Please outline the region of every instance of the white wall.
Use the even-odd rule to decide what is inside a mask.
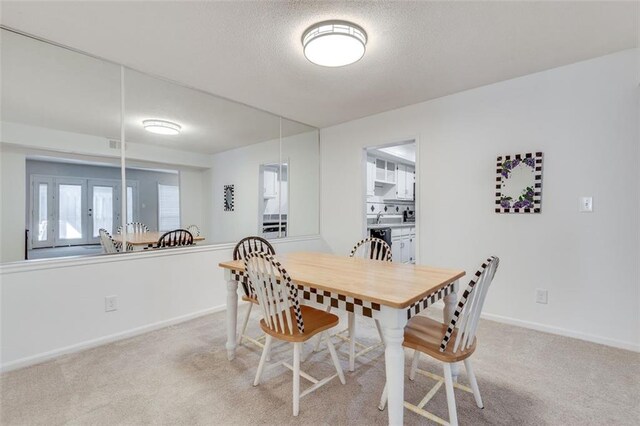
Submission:
[[[492,318],[635,350],[640,350],[640,271],[640,234],[639,111],[640,52],[635,49],[519,78],[365,118],[321,130],[321,222],[322,236],[334,252],[347,253],[354,241],[361,237],[365,186],[362,169],[362,148],[417,137],[419,141],[418,178],[419,263],[462,268],[472,274],[483,257],[494,254],[501,258],[501,264],[484,310]],[[544,152],[542,214],[494,214],[495,161],[498,155],[535,151]],[[594,196],[594,213],[578,213],[578,197],[587,195]],[[548,306],[534,303],[535,288],[549,290]]]
[[[76,259],[59,259],[0,265],[0,338],[0,360],[2,369],[11,369],[43,361],[58,355],[101,344],[225,308],[226,300],[226,285],[223,272],[218,263],[232,258],[233,245],[213,247],[202,246],[159,251],[152,253],[133,253]],[[326,245],[317,237],[275,242],[276,251],[281,254],[290,251],[326,251]],[[104,297],[117,294],[118,311],[108,313],[104,312]]]
[[[5,149],[0,146],[0,261],[16,261],[24,259],[25,241],[25,218],[26,188],[25,184],[26,168],[25,154]]]

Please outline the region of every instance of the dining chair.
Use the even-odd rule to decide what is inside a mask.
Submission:
[[[275,250],[269,242],[263,238],[256,236],[250,236],[244,238],[237,243],[233,251],[233,260],[243,260],[251,253],[263,253],[275,255]],[[242,328],[238,337],[238,344],[241,344],[243,339],[245,339],[261,348],[265,347],[262,342],[265,338],[264,334],[260,337],[256,339],[246,335],[246,331],[253,305],[258,304],[258,301],[254,291],[250,286],[248,278],[245,276],[241,282],[244,294],[242,300],[249,303],[249,306],[243,322]]]
[[[100,242],[103,249],[105,253],[117,253],[122,252],[122,243],[114,241],[112,237],[106,229],[102,228],[99,231]],[[126,251],[133,251],[133,246],[128,243],[126,247]]]
[[[194,237],[196,237],[200,236],[201,232],[199,227],[197,225],[193,224],[188,226],[185,229],[191,233]]]
[[[188,231],[184,229],[176,229],[165,233],[160,237],[157,243],[156,248],[174,247],[181,246],[193,245],[193,235]]]
[[[375,324],[381,341],[371,346],[368,346],[356,341],[355,336],[356,331],[355,322],[355,314],[352,312],[348,312],[348,328],[335,335],[349,343],[349,371],[355,371],[355,358],[363,355],[383,345],[384,345],[384,338],[379,320],[375,319]],[[350,253],[350,257],[358,257],[371,260],[392,262],[392,256],[391,247],[382,239],[372,237],[368,237],[358,242],[352,249]],[[318,338],[314,351],[318,350],[321,341],[325,334]],[[356,345],[362,348],[359,352],[355,352]],[[331,312],[331,306],[327,306],[327,312]]]
[[[286,270],[274,256],[260,252],[251,252],[244,259],[245,269],[262,310],[263,318],[260,322],[260,327],[267,335],[265,343],[254,381],[254,386],[259,385],[266,361],[274,338],[286,342],[293,343],[293,365],[285,361],[278,362],[274,365],[282,365],[293,371],[293,415],[297,416],[299,412],[299,399],[318,389],[337,376],[342,384],[345,384],[345,379],[334,347],[329,337],[326,341],[337,374],[321,379],[317,379],[300,370],[302,344],[317,334],[330,329],[338,325],[339,319],[336,315],[308,306],[299,303],[297,286],[292,281]],[[304,391],[300,393],[300,376],[314,383]]]
[[[126,224],[127,229],[127,233],[144,233],[149,232],[149,230],[148,226],[140,222],[131,222]],[[122,227],[121,225],[117,227],[117,234],[121,234],[123,230],[123,225]]]
[[[470,358],[477,346],[476,333],[479,319],[486,296],[499,264],[499,258],[492,256],[483,263],[469,283],[458,303],[454,314],[450,322],[446,324],[423,316],[414,316],[405,327],[403,347],[415,349],[409,376],[410,380],[414,380],[416,372],[436,380],[436,384],[416,406],[406,401],[404,406],[414,412],[440,424],[458,425],[454,391],[454,387],[473,394],[478,408],[484,408],[479,389]],[[443,383],[445,384],[449,417],[447,421],[425,410],[424,406],[436,393]],[[417,368],[421,352],[443,363],[444,377]],[[470,388],[453,381],[451,364],[464,361]],[[386,383],[379,406],[379,410],[384,410],[387,398],[387,388]]]

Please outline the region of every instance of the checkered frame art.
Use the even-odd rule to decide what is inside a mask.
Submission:
[[[495,196],[495,213],[541,213],[542,177],[543,152],[536,152],[534,153],[529,153],[500,156],[497,157],[496,167]],[[529,165],[533,168],[534,175],[533,184],[533,193],[530,199],[523,201],[527,204],[523,207],[511,206],[509,202],[504,200],[503,188],[508,179],[505,175],[509,173],[509,168],[504,165],[515,161]]]

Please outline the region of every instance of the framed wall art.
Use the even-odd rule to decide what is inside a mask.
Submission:
[[[224,211],[234,211],[234,196],[235,198],[234,189],[234,185],[224,185]]]
[[[541,213],[542,180],[542,172],[543,154],[540,152],[501,156],[497,157],[495,207],[495,213]]]

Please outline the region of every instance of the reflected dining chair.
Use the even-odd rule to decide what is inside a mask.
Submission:
[[[201,232],[199,227],[197,225],[193,224],[188,226],[185,229],[191,233],[194,237],[196,237],[200,236]]]
[[[263,253],[275,255],[275,250],[269,242],[263,238],[256,236],[250,236],[244,238],[237,243],[233,252],[233,260],[243,260],[251,253]],[[238,339],[239,346],[244,338],[262,349],[264,346],[263,342],[265,335],[255,339],[245,334],[250,317],[251,312],[254,304],[258,304],[257,298],[246,277],[242,281],[242,286],[244,294],[241,299],[249,304]]]
[[[149,230],[148,226],[140,222],[131,222],[126,224],[127,229],[127,233],[144,233],[149,232]],[[123,226],[118,226],[117,229],[117,234],[121,234],[123,230]]]
[[[100,242],[103,249],[105,253],[117,253],[122,252],[122,243],[114,241],[112,237],[106,229],[102,228],[99,231]],[[129,242],[126,246],[126,251],[133,251],[133,247]]]
[[[339,319],[336,315],[305,305],[300,305],[298,295],[298,289],[283,266],[271,255],[258,252],[251,252],[244,259],[245,268],[251,286],[254,290],[263,314],[263,318],[260,322],[260,326],[267,336],[254,381],[254,386],[259,385],[271,347],[273,338],[293,344],[293,365],[284,361],[274,364],[284,366],[293,371],[293,415],[297,416],[299,412],[299,399],[320,388],[337,376],[342,384],[345,384],[345,379],[334,347],[329,337],[326,341],[337,374],[321,379],[317,379],[300,370],[302,345],[315,335],[338,325]],[[300,376],[314,383],[304,391],[300,393]]]
[[[184,246],[193,245],[193,235],[189,231],[182,229],[178,229],[164,233],[159,239],[156,248],[162,248]]]
[[[478,408],[484,408],[476,378],[471,363],[470,357],[474,353],[477,344],[476,333],[479,319],[486,296],[499,264],[499,259],[493,255],[483,263],[469,283],[458,303],[451,321],[447,324],[422,316],[414,316],[405,327],[403,346],[415,350],[409,376],[410,380],[414,380],[416,372],[436,380],[436,384],[416,406],[405,401],[404,406],[414,412],[440,424],[458,425],[454,388],[473,393]],[[445,384],[449,416],[449,422],[425,410],[424,406],[436,393],[443,383]],[[443,363],[444,369],[444,377],[418,369],[419,359],[421,352]],[[464,361],[470,388],[453,381],[451,365],[460,361]],[[380,411],[385,408],[387,397],[387,386],[385,385],[379,407]]]
[[[348,312],[348,328],[335,335],[349,343],[349,371],[355,371],[355,358],[365,354],[385,344],[380,322],[376,318],[375,323],[381,341],[371,346],[364,345],[356,341],[355,336],[355,314],[352,312]],[[392,256],[391,248],[384,240],[372,237],[368,237],[358,242],[352,249],[350,253],[350,257],[356,257],[378,261],[392,262]],[[318,338],[314,350],[317,351],[324,334]],[[359,352],[355,352],[356,345],[362,348]],[[331,306],[327,306],[327,312],[331,312]]]

